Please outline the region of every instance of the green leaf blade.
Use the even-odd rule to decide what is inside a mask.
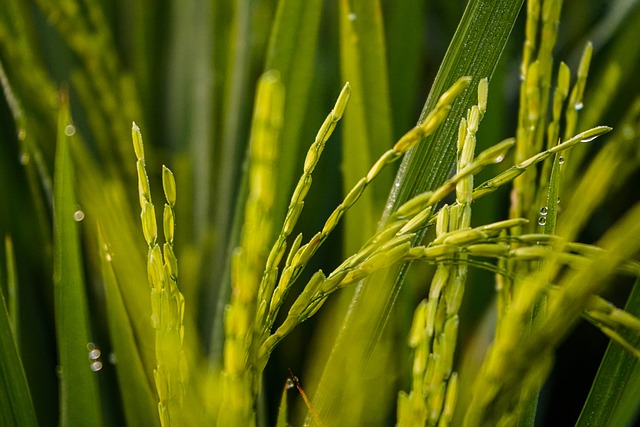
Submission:
[[[275,21],[270,34],[269,46],[265,63],[265,70],[279,70],[281,80],[285,88],[285,119],[280,137],[278,185],[282,190],[278,191],[274,219],[277,224],[283,219],[290,194],[290,190],[295,182],[294,169],[302,152],[306,149],[306,139],[301,138],[301,131],[308,108],[310,88],[314,78],[314,67],[316,59],[316,48],[323,2],[319,0],[311,0],[302,2],[294,0],[280,0],[278,4]]]
[[[25,373],[12,332],[12,325],[5,301],[4,295],[0,290],[0,408],[0,419],[4,424],[29,427],[38,425]]]
[[[74,174],[70,149],[71,137],[64,132],[70,123],[68,100],[63,92],[59,116],[54,183],[54,297],[55,323],[59,356],[60,376],[60,425],[65,426],[88,425],[98,426],[102,425],[99,394],[96,373],[91,371],[87,345],[90,340],[88,304],[82,269],[82,262],[78,224],[73,218],[77,208],[74,192]]]
[[[582,427],[599,425],[620,426],[631,426],[638,415],[640,404],[640,363],[637,358],[612,341],[608,347],[592,386],[591,390],[575,426]],[[640,281],[637,281],[629,297],[625,310],[636,316],[640,316]],[[636,337],[632,342],[637,348],[640,343],[640,338]]]
[[[380,6],[379,2],[341,0],[340,5],[340,37],[341,71],[343,80],[348,81],[352,87],[351,102],[344,119],[343,136],[343,190],[345,195],[359,179],[365,175],[375,160],[392,145],[391,117],[385,45]],[[358,203],[345,216],[345,250],[347,254],[355,253],[359,248],[375,230],[379,211],[383,208],[392,179],[391,170],[383,172],[372,185],[371,191],[364,193]]]
[[[121,398],[124,409],[127,425],[136,426],[150,426],[159,425],[157,406],[157,400],[152,391],[146,376],[145,369],[136,344],[134,333],[111,262],[111,255],[107,249],[107,245],[102,234],[99,230],[102,277],[104,281],[110,336],[117,360],[116,368]]]

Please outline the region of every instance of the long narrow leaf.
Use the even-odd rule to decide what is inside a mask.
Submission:
[[[366,174],[371,165],[380,154],[385,152],[392,144],[390,104],[383,28],[379,1],[340,0],[340,39],[341,67],[343,80],[348,81],[352,88],[350,106],[344,119],[342,151],[343,155],[342,168],[344,180],[343,187],[345,195],[361,177]],[[380,175],[372,185],[372,191],[364,192],[359,201],[345,216],[345,250],[347,254],[355,253],[375,230],[378,213],[383,207],[392,178],[391,171],[387,170]]]
[[[99,164],[83,145],[73,146],[73,152],[78,198],[86,215],[100,225],[111,251],[117,254],[126,254],[126,262],[114,262],[113,268],[122,285],[120,292],[128,313],[132,313],[130,319],[136,338],[137,344],[149,381],[154,382],[153,370],[155,366],[155,337],[150,318],[151,309],[147,281],[145,253],[138,240],[139,224],[135,215],[131,210],[130,201],[125,196],[127,187],[134,186],[134,182],[127,185],[119,180],[109,180]],[[87,241],[96,242],[89,248],[97,248],[100,239],[96,232],[97,227],[87,227],[86,233]]]
[[[116,368],[119,386],[122,394],[122,400],[127,424],[133,426],[150,426],[159,425],[159,421],[156,400],[147,379],[144,368],[135,339],[133,329],[122,298],[117,280],[111,263],[112,258],[102,234],[99,229],[102,277],[105,285],[105,294],[107,306],[107,318],[111,340],[117,360]]]
[[[102,422],[96,373],[91,371],[87,345],[90,341],[88,305],[83,276],[79,233],[76,213],[78,209],[74,194],[74,175],[70,149],[71,138],[68,99],[63,91],[59,118],[54,179],[54,299],[56,332],[59,356],[60,396],[60,425],[65,426],[89,425],[100,426]]]
[[[294,168],[298,163],[302,146],[306,149],[307,139],[300,137],[309,102],[308,97],[314,76],[315,55],[323,3],[319,0],[310,0],[302,2],[295,0],[280,0],[278,6],[271,33],[264,71],[277,70],[280,74],[280,78],[285,88],[285,107],[283,128],[281,133],[279,153],[278,188],[277,199],[275,204],[274,223],[278,224],[282,221],[294,181]]]
[[[12,332],[12,325],[5,301],[4,295],[0,290],[0,415],[3,425],[28,426],[38,426],[24,370]]]
[[[576,424],[577,427],[596,426],[631,426],[638,417],[640,405],[640,363],[636,357],[612,341],[608,347],[580,416]],[[640,316],[640,281],[637,281],[629,297],[625,310],[636,316]],[[637,347],[640,343],[640,339],[637,338],[631,342]]]

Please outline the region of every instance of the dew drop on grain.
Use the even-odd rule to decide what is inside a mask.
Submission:
[[[596,139],[599,136],[592,136],[594,137],[583,139],[582,138],[581,142],[588,143]]]

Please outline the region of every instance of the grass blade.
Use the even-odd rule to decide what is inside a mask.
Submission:
[[[87,345],[90,340],[88,305],[83,276],[79,232],[74,216],[77,210],[74,192],[74,175],[70,148],[71,138],[67,126],[70,126],[69,108],[67,95],[62,91],[58,129],[54,185],[54,302],[60,373],[60,425],[65,426],[87,425],[100,426],[102,422],[96,374],[90,368],[90,363],[87,352]]]
[[[308,107],[310,88],[314,78],[315,54],[323,2],[319,0],[311,0],[303,2],[292,0],[280,0],[278,4],[275,20],[271,32],[264,71],[273,70],[279,71],[281,80],[285,88],[285,118],[281,134],[281,145],[279,150],[278,191],[276,196],[274,221],[277,225],[282,221],[294,181],[294,168],[298,163],[302,145],[300,135]]]
[[[19,308],[17,284],[17,268],[12,238],[8,234],[5,238],[6,273],[6,286],[7,294],[6,298],[8,302],[7,308],[10,320],[11,330],[15,338],[17,345],[19,341]],[[4,278],[0,276],[0,285]]]
[[[134,334],[111,262],[112,258],[102,232],[98,230],[100,241],[100,256],[102,275],[105,287],[105,293],[110,335],[117,361],[116,367],[119,386],[127,424],[133,426],[150,426],[159,425],[158,414],[156,400],[146,376],[143,364],[138,351]]]
[[[640,408],[640,363],[638,359],[617,344],[612,342],[608,347],[580,416],[576,424],[579,427],[584,427],[592,425],[631,426],[638,417],[638,408]],[[640,281],[637,281],[629,297],[625,310],[629,313],[637,316],[640,315]],[[637,338],[631,342],[637,347],[640,343],[640,339]]]
[[[388,75],[393,77],[388,80],[389,88],[394,137],[398,137],[406,129],[410,128],[414,123],[414,115],[422,95],[418,95],[416,88],[420,86],[421,78],[425,72],[423,62],[427,61],[422,55],[425,49],[424,30],[424,24],[427,20],[426,8],[427,4],[420,0],[406,0],[401,2],[386,2],[383,6],[385,33],[388,61]]]
[[[287,382],[284,387],[282,392],[277,418],[276,427],[288,427],[288,415],[287,413],[288,409],[287,396],[289,388],[289,382]]]
[[[15,325],[10,319],[3,292],[0,291],[0,414],[0,418],[5,425],[34,426],[38,425],[25,374],[16,343],[12,332]]]
[[[114,262],[112,266],[122,286],[120,290],[127,312],[131,314],[130,319],[149,382],[154,380],[153,371],[155,364],[155,337],[149,316],[151,312],[150,300],[148,296],[147,275],[145,255],[138,243],[139,225],[130,207],[130,199],[126,198],[126,188],[120,180],[109,180],[100,168],[100,165],[83,146],[75,146],[73,151],[76,169],[78,199],[82,202],[82,208],[85,214],[101,226],[105,241],[109,242],[109,250],[115,254],[126,254],[126,262]],[[85,231],[89,249],[98,248],[100,239],[97,233],[97,227],[88,227]],[[95,253],[95,259],[99,259],[99,254]]]
[[[434,107],[439,97],[455,80],[464,75],[473,76],[472,86],[458,97],[445,124],[405,156],[396,179],[395,189],[390,196],[385,213],[385,218],[399,205],[418,193],[435,187],[443,182],[453,166],[459,121],[476,99],[475,85],[482,78],[491,76],[523,2],[502,0],[484,1],[475,0],[469,3],[437,76],[423,111],[422,118]],[[313,404],[324,423],[349,418],[349,413],[360,405],[366,408],[366,403],[349,391],[363,387],[363,367],[366,366],[368,378],[375,378],[391,367],[373,363],[367,364],[367,359],[376,360],[371,355],[386,322],[403,279],[404,270],[395,270],[386,280],[378,275],[360,284],[351,308],[324,370]]]
[[[345,195],[361,177],[366,174],[374,160],[392,144],[391,117],[384,35],[379,1],[354,1],[340,0],[340,37],[341,69],[343,80],[348,81],[352,87],[351,102],[348,113],[344,119],[342,152],[343,188]],[[370,191],[363,194],[358,204],[352,207],[351,211],[345,215],[344,245],[346,254],[355,253],[371,234],[375,232],[378,211],[383,208],[392,179],[391,170],[386,170],[377,178]]]

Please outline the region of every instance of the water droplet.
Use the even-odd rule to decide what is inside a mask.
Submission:
[[[594,137],[582,139],[581,142],[588,143],[596,139],[599,136],[592,136]]]
[[[18,140],[22,141],[26,139],[26,131],[23,129],[19,129],[18,134],[17,133]]]
[[[546,223],[546,217],[542,216],[540,218],[539,216],[538,223],[540,226],[544,226]]]
[[[286,389],[291,389],[295,387],[295,383],[291,378],[287,378],[286,385]]]
[[[82,221],[85,217],[85,216],[84,212],[80,209],[79,209],[74,212],[73,217],[76,222],[78,222]]]
[[[152,314],[151,316],[151,320],[153,328],[156,329],[159,327],[159,318],[157,314]]]
[[[545,206],[544,206],[540,208],[540,211],[539,211],[542,216],[546,216],[548,211],[548,208]]]
[[[94,350],[96,347],[94,343],[93,342],[89,342],[87,345],[87,349],[90,351]]]
[[[89,351],[89,358],[92,360],[96,360],[100,358],[101,356],[101,351],[98,349],[96,348]]]
[[[565,160],[563,156],[559,156],[558,161],[559,164],[564,164],[565,162]]]
[[[353,12],[348,15],[348,19],[351,21],[355,21],[357,19],[357,15]]]
[[[494,163],[499,163],[504,160],[505,155],[501,155],[497,156],[494,160]]]
[[[28,153],[24,152],[20,154],[20,162],[22,165],[26,165],[29,163],[30,159],[30,157]]]
[[[115,365],[117,362],[117,357],[115,353],[113,352],[112,351],[109,355],[109,362],[113,365]]]
[[[584,108],[584,104],[583,103],[579,101],[574,104],[574,109],[577,111],[579,111],[583,109]]]
[[[103,365],[101,361],[95,361],[91,363],[90,367],[92,371],[96,372],[100,371],[103,367]]]
[[[560,204],[560,197],[558,197],[557,200],[557,204]]]
[[[103,250],[105,255],[104,255],[106,260],[109,262],[113,261],[112,260],[112,256],[109,250],[109,245],[105,243],[103,246],[102,250]]]
[[[522,72],[519,76],[520,81],[524,81],[525,80],[525,76]]]
[[[66,136],[71,136],[75,135],[76,131],[76,127],[70,124],[66,126],[64,131]]]

